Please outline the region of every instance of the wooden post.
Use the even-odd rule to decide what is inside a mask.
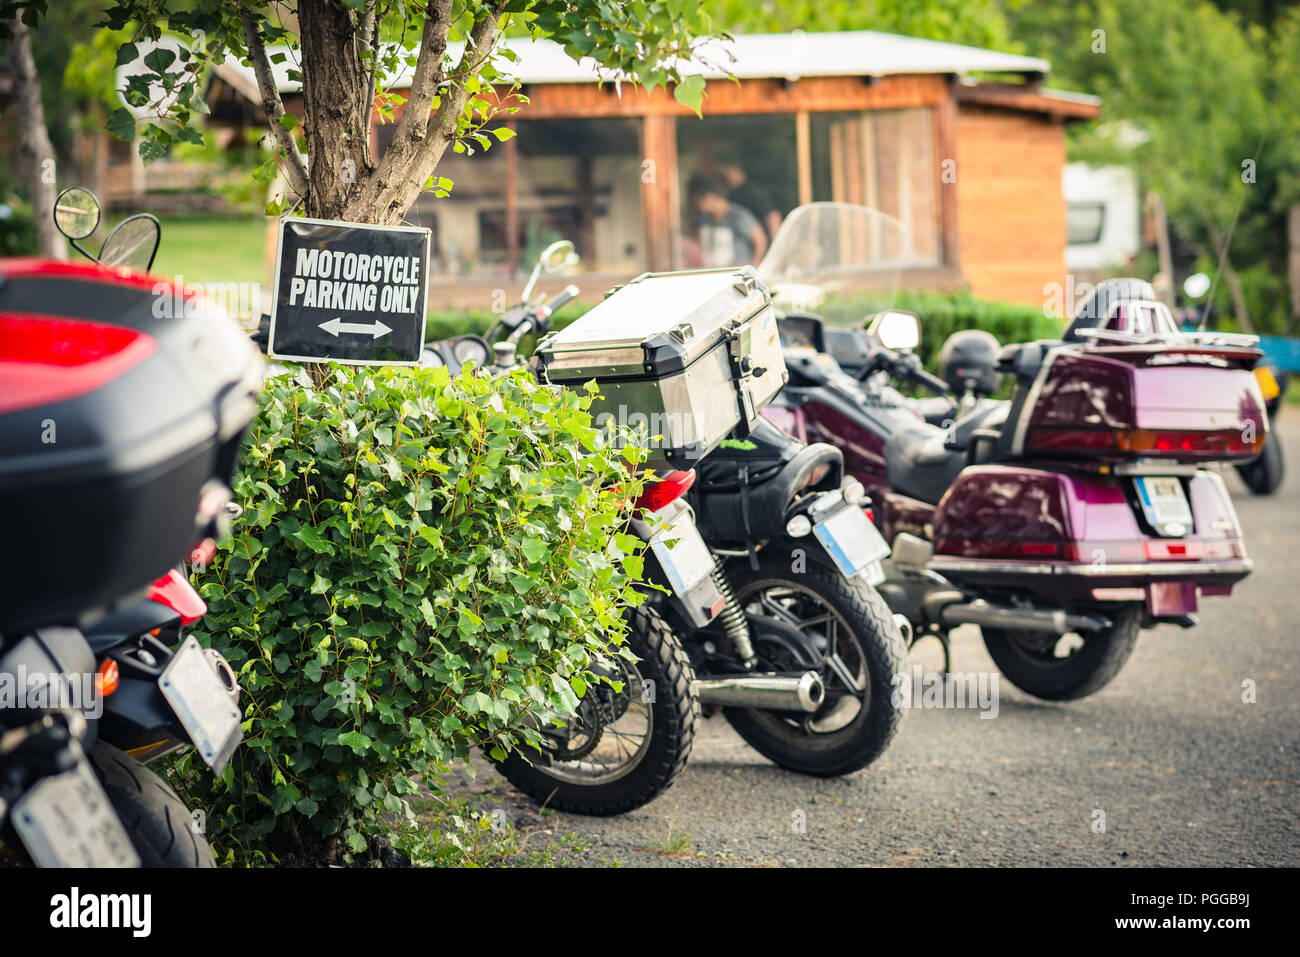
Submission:
[[[939,183],[938,190],[941,231],[941,262],[954,267],[960,267],[960,252],[958,234],[957,192],[960,180],[960,172],[956,165],[956,136],[957,108],[953,86],[950,82],[948,97],[935,109],[935,137],[938,161],[935,175]]]
[[[648,269],[657,271],[673,268],[675,248],[680,231],[680,211],[675,204],[677,170],[675,117],[671,115],[645,115],[642,121],[642,162],[641,171],[643,224],[645,232],[646,264]]]
[[[1148,205],[1152,218],[1152,224],[1157,250],[1159,274],[1155,278],[1153,285],[1158,299],[1171,309],[1175,307],[1173,265],[1166,213],[1162,198],[1155,192],[1148,194]]]
[[[796,113],[796,141],[798,197],[799,205],[807,205],[813,201],[811,159],[810,116],[807,110],[801,110]]]

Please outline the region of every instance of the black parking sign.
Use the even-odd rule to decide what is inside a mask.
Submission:
[[[417,364],[421,355],[425,327],[430,230],[416,227],[387,227],[307,219],[288,219],[281,223],[276,272],[276,296],[270,323],[269,354],[275,358],[314,362],[331,360],[351,364]]]

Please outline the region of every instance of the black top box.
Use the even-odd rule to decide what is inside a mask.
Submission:
[[[9,631],[47,624],[79,623],[114,601],[135,593],[182,560],[204,535],[232,480],[243,434],[255,413],[265,363],[235,321],[193,290],[189,296],[169,282],[96,265],[73,265],[34,260],[0,260],[0,524],[5,548],[0,549],[0,630]]]

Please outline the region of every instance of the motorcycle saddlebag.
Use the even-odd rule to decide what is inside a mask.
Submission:
[[[742,436],[757,423],[760,411],[788,380],[770,295],[751,267],[642,275],[616,290],[583,317],[539,343],[534,362],[539,379],[577,389],[594,378],[602,395],[590,408],[599,428],[643,431],[651,452],[645,466],[659,470],[689,468],[734,430]]]
[[[254,415],[263,367],[261,357],[234,321],[197,293],[145,275],[102,267],[19,259],[0,261],[0,524],[7,542],[0,560],[0,631],[83,621],[87,614],[146,587],[178,562],[207,534],[226,501],[244,431]]]

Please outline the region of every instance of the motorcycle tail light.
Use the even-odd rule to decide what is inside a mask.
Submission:
[[[677,470],[668,473],[662,478],[646,486],[635,503],[635,507],[649,511],[657,511],[684,495],[693,484],[696,478],[695,469],[689,470]]]
[[[1110,451],[1116,448],[1115,433],[1107,430],[1059,428],[1040,428],[1032,429],[1027,445],[1033,450],[1058,452],[1077,451]]]
[[[1198,560],[1204,557],[1204,545],[1198,541],[1149,540],[1144,543],[1145,557],[1153,561],[1170,560]]]
[[[1244,429],[1229,429],[1204,431],[1135,429],[1116,432],[1117,446],[1124,451],[1148,454],[1168,454],[1189,453],[1201,455],[1212,455],[1216,453],[1229,453],[1234,455],[1257,454],[1262,450],[1264,439],[1263,430],[1255,431],[1250,441],[1246,440]]]

